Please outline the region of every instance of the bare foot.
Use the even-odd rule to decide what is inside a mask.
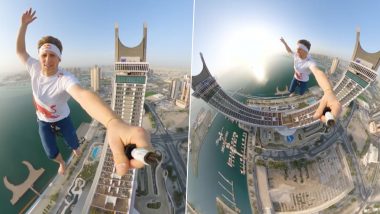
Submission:
[[[75,149],[77,150],[73,150],[74,155],[78,157],[82,154],[82,153],[80,149],[80,148]]]
[[[61,175],[63,175],[65,171],[65,165],[60,163],[59,166],[58,173]]]
[[[295,93],[294,92],[290,94],[289,97],[291,97],[295,96]]]

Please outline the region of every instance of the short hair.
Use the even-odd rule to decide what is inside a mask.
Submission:
[[[49,43],[53,44],[57,46],[61,53],[62,55],[62,51],[63,49],[62,44],[60,40],[52,36],[45,36],[41,38],[38,42],[38,48],[39,50],[41,46],[47,43]]]
[[[310,52],[311,44],[308,40],[302,39],[300,41],[299,39],[297,43],[299,43],[305,45],[308,49]]]

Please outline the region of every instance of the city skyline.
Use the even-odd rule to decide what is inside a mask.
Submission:
[[[263,73],[265,62],[269,56],[277,54],[287,54],[280,40],[282,36],[294,51],[296,43],[299,39],[308,39],[311,43],[311,52],[340,58],[346,60],[350,59],[355,42],[356,28],[360,29],[363,48],[370,52],[376,52],[378,47],[380,30],[377,26],[377,21],[380,17],[379,13],[380,3],[371,1],[362,4],[352,1],[292,1],[292,3],[272,0],[268,1],[254,1],[246,0],[234,2],[209,0],[210,1],[196,1],[194,8],[194,19],[192,71],[192,76],[200,73],[202,66],[199,53],[203,53],[211,72],[218,76],[233,69],[248,69],[253,70],[258,80],[268,79]]]
[[[11,1],[2,1],[0,9],[1,17],[0,28],[5,29],[0,36],[0,55],[2,59],[0,63],[0,75],[10,73],[19,72],[25,70],[15,54],[16,37],[19,27],[22,13],[31,7],[36,11],[37,19],[29,25],[26,37],[26,47],[29,54],[37,58],[37,42],[42,36],[51,35],[60,39],[63,43],[62,67],[91,67],[95,65],[112,65],[114,57],[113,29],[116,23],[120,26],[120,35],[127,44],[136,45],[141,41],[143,23],[148,25],[150,38],[147,42],[150,49],[147,57],[153,67],[162,67],[180,69],[190,69],[192,33],[192,25],[193,1],[187,1],[179,2],[170,0],[165,2],[147,1],[142,2],[126,1],[115,1],[111,4],[99,1],[68,1],[62,2],[58,1],[40,2],[27,1],[16,4]]]

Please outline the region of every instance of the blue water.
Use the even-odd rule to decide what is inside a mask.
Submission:
[[[292,135],[288,136],[286,136],[287,142],[288,144],[292,144],[294,141],[294,136]]]
[[[218,180],[224,184],[227,184],[225,182],[218,173],[219,170],[228,180],[233,181],[235,198],[238,208],[241,209],[241,213],[251,213],[251,211],[248,194],[246,176],[241,174],[240,175],[239,161],[237,156],[235,159],[235,167],[231,168],[227,164],[229,150],[226,148],[223,154],[221,151],[221,145],[217,146],[215,142],[219,137],[218,132],[224,127],[225,132],[227,129],[229,133],[228,141],[230,141],[233,131],[237,132],[240,140],[241,138],[243,130],[238,127],[236,123],[233,123],[225,119],[222,115],[218,114],[212,124],[206,137],[199,156],[198,173],[198,177],[193,176],[192,167],[188,167],[188,200],[201,214],[217,213],[216,206],[216,197],[220,198],[229,205],[229,202],[222,197],[222,193],[228,197],[228,193],[218,184]],[[237,148],[240,148],[241,141],[238,141]]]
[[[97,146],[95,147],[94,147],[92,151],[91,156],[93,160],[97,159],[99,152],[100,151],[98,146]]]

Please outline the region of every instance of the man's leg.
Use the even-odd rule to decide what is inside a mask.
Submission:
[[[300,95],[303,95],[306,91],[308,88],[307,86],[308,82],[299,81],[300,83]]]
[[[58,154],[54,160],[55,162],[59,163],[60,167],[59,165],[58,173],[62,175],[64,174],[65,170],[65,161],[63,159],[61,154],[59,152]]]
[[[40,138],[45,152],[48,158],[60,164],[58,171],[59,174],[64,174],[65,168],[65,163],[57,147],[55,134],[52,129],[50,123],[38,120]]]
[[[75,155],[77,156],[81,155],[81,151],[79,147],[79,143],[75,128],[71,120],[70,116],[67,117],[57,122],[57,125],[60,129],[61,133],[62,133],[64,138],[67,145],[72,148]]]
[[[289,97],[291,97],[295,95],[295,91],[297,86],[297,81],[293,76],[293,78],[290,85],[289,92],[290,93]]]

